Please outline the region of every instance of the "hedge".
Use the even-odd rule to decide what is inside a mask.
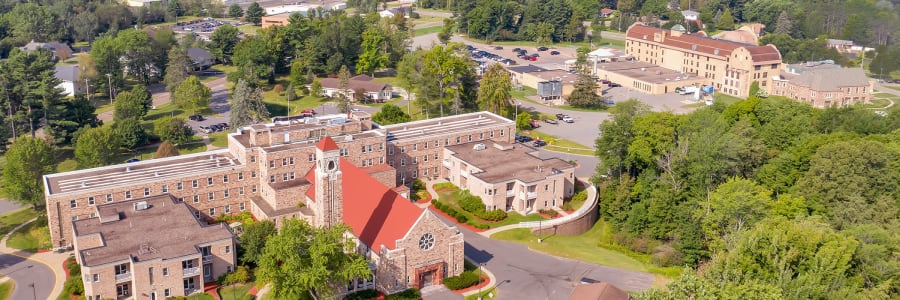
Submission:
[[[469,220],[465,215],[459,212],[452,207],[448,205],[436,200],[432,200],[432,204],[439,210],[456,219],[457,223],[465,223]]]
[[[543,209],[539,210],[539,213],[548,215],[551,217],[555,217],[559,215],[560,214],[556,211],[552,209]]]
[[[471,271],[466,271],[457,276],[449,277],[444,280],[444,284],[448,289],[453,290],[458,290],[470,287],[478,284],[481,279],[475,272]]]
[[[483,210],[475,212],[475,215],[479,218],[490,221],[501,221],[507,218],[507,214],[504,210],[494,209],[496,210],[486,211]]]
[[[473,195],[467,191],[463,191],[459,193],[460,198],[458,202],[459,205],[463,210],[474,213],[485,210],[485,206],[482,201],[481,198]]]
[[[582,190],[574,195],[572,198],[573,201],[585,201],[587,197],[587,190]]]
[[[438,183],[433,186],[433,188],[436,190],[447,189],[458,189],[458,187],[453,184],[449,182],[441,182],[443,183]]]
[[[349,294],[344,297],[345,300],[365,300],[376,299],[378,295],[377,291],[373,290],[362,290],[364,291],[360,291]]]
[[[417,300],[421,299],[421,295],[418,289],[412,288],[396,294],[388,295],[384,298],[387,300]]]

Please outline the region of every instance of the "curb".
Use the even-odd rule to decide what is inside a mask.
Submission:
[[[24,256],[17,253],[24,251],[14,249],[7,247],[7,241],[12,235],[23,227],[36,221],[38,217],[36,217],[21,224],[14,228],[1,239],[0,240],[0,253],[8,254],[45,265],[49,269],[54,273],[54,287],[50,294],[50,298],[54,297],[62,292],[63,282],[65,281],[65,277],[63,277],[63,281],[60,283],[60,275],[57,269],[47,262],[43,260],[28,256]]]
[[[488,276],[489,282],[484,286],[479,289],[468,291],[461,294],[464,297],[477,294],[480,292],[487,291],[496,288],[497,279],[494,275],[489,269],[485,267],[481,267],[481,270]],[[464,257],[467,259],[474,262],[475,261],[468,257]]]

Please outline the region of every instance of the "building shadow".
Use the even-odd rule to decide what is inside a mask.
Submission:
[[[477,264],[486,263],[493,259],[493,254],[483,250],[476,248],[469,243],[465,243],[464,250],[465,256],[470,259]]]

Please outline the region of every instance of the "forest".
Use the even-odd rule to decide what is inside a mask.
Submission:
[[[685,115],[651,111],[646,105],[631,100],[612,107],[613,117],[599,125],[602,133],[595,143],[600,162],[594,181],[601,188],[600,217],[615,229],[614,242],[638,252],[652,254],[657,265],[691,267],[665,289],[642,293],[638,299],[885,299],[900,296],[900,229],[898,221],[900,169],[900,109],[892,108],[886,117],[860,107],[814,109],[803,103],[777,98],[753,97],[729,105],[719,102]]]

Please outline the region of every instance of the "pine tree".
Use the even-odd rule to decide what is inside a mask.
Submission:
[[[776,25],[774,33],[778,34],[782,34],[791,35],[793,31],[794,27],[792,17],[787,11],[782,11],[777,18]]]
[[[726,8],[718,20],[717,27],[723,30],[733,30],[734,28],[734,19],[732,15],[730,8]]]
[[[169,60],[167,64],[164,81],[166,84],[166,90],[170,92],[174,91],[176,87],[190,76],[193,68],[193,64],[191,59],[187,54],[186,50],[178,47],[172,47],[168,52]]]
[[[235,87],[232,99],[232,104],[230,120],[231,126],[236,127],[245,126],[259,121],[268,118],[269,114],[262,100],[262,93],[260,88],[256,87],[252,87],[244,80],[240,79]]]
[[[253,2],[247,9],[245,13],[245,21],[252,23],[258,26],[261,24],[261,18],[265,15],[265,11],[257,2]]]
[[[596,84],[590,76],[584,74],[580,74],[575,84],[574,89],[567,100],[570,105],[578,107],[588,107],[599,108],[603,107],[602,98],[601,96],[597,95],[596,88]]]
[[[350,73],[346,65],[342,65],[340,70],[338,74],[339,81],[338,98],[339,101],[338,106],[340,112],[345,113],[349,112],[352,104],[352,100],[349,94],[351,91],[349,88],[349,83]]]
[[[239,18],[243,16],[244,12],[242,8],[236,3],[235,3],[230,6],[229,7],[228,13],[229,17],[234,18]]]

